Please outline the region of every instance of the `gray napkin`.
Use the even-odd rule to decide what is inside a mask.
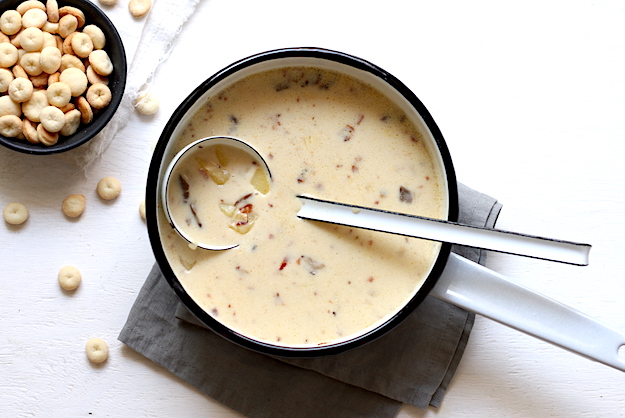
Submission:
[[[425,409],[428,405],[439,406],[463,354],[474,320],[475,315],[432,297],[427,297],[407,319],[390,332],[369,344],[338,355],[312,359],[283,359],[260,354],[235,345],[205,328],[187,311],[155,265],[150,273],[133,306],[118,339],[133,349],[220,402],[249,417],[395,417],[403,402]],[[459,184],[460,212],[459,221],[470,225],[493,227],[502,206],[492,198]],[[454,245],[453,251],[472,260],[484,264],[486,251]]]

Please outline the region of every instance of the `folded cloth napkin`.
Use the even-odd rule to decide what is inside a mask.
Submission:
[[[366,345],[338,355],[312,359],[283,359],[260,354],[235,345],[202,326],[181,304],[155,264],[142,289],[118,338],[128,346],[229,407],[249,417],[395,417],[403,402],[422,408],[439,405],[462,357],[474,319],[474,315],[450,304],[428,296],[407,319],[389,333]],[[459,184],[460,212],[459,221],[470,225],[493,227],[501,209],[497,200]],[[454,245],[453,251],[476,262],[485,263],[486,251]]]

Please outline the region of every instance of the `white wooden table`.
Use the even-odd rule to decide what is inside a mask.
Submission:
[[[447,140],[460,181],[500,200],[504,205],[498,224],[499,228],[593,244],[589,267],[576,267],[491,253],[487,266],[518,282],[574,307],[618,329],[625,330],[625,275],[622,269],[625,228],[625,8],[620,1],[487,2],[337,1],[295,2],[283,0],[252,1],[204,0],[178,37],[173,51],[160,66],[153,81],[153,90],[161,99],[161,110],[153,117],[134,116],[100,160],[81,175],[63,156],[32,157],[0,148],[0,207],[17,200],[29,207],[30,219],[19,228],[0,222],[0,416],[44,416],[231,417],[234,413],[127,348],[115,339],[154,260],[144,224],[138,212],[153,147],[173,110],[201,81],[235,60],[269,49],[291,46],[317,46],[340,50],[370,60],[403,80],[429,108]],[[625,374],[575,355],[478,317],[464,358],[440,409],[401,408],[400,417],[518,416],[591,417],[625,416]],[[83,344],[94,335],[105,339],[111,347],[110,359],[100,367],[88,363]],[[84,282],[75,293],[62,292],[55,278],[59,269],[70,263],[81,270]],[[114,202],[102,202],[95,193],[96,181],[111,174],[122,182],[122,195]],[[78,220],[68,220],[60,210],[62,200],[70,193],[84,193],[88,208]]]

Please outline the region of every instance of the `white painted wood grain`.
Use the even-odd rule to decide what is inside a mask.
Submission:
[[[283,0],[251,1],[204,0],[155,76],[152,87],[161,99],[161,111],[153,117],[135,116],[100,161],[82,176],[63,157],[28,157],[0,148],[0,205],[19,200],[28,206],[31,216],[23,227],[0,226],[0,255],[3,269],[0,285],[0,416],[47,416],[230,417],[239,416],[115,341],[153,260],[145,226],[138,213],[153,145],[172,111],[204,79],[235,60],[260,51],[287,46],[319,46],[345,51],[375,62],[404,81],[429,108],[449,144],[460,181],[497,198],[504,204],[498,227],[593,244],[589,267],[573,267],[493,253],[487,265],[514,280],[573,306],[625,331],[625,280],[622,272],[625,201],[625,140],[625,65],[624,8],[619,1],[589,2],[437,2],[389,0],[385,2],[321,1],[297,4]],[[479,317],[465,356],[440,409],[401,408],[400,417],[450,417],[551,416],[612,417],[625,415],[625,374],[568,353]],[[112,346],[108,363],[94,368],[84,357],[84,343],[92,336],[102,337]],[[61,291],[55,277],[64,264],[74,264],[83,274],[83,284],[74,294]],[[109,174],[120,179],[124,191],[116,202],[102,202],[94,192],[98,179]],[[67,220],[59,210],[63,198],[73,192],[87,196],[87,208],[80,220]]]

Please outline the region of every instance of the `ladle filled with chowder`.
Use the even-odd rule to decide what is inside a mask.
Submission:
[[[225,250],[237,247],[241,235],[247,234],[254,225],[257,218],[257,208],[267,205],[260,202],[270,190],[271,175],[269,169],[261,155],[250,145],[238,139],[226,137],[206,137],[189,144],[174,157],[166,171],[162,185],[161,200],[164,214],[172,227],[187,241],[191,249],[200,248],[210,250]]]
[[[457,222],[458,198],[453,165],[443,137],[426,108],[406,86],[387,72],[366,61],[338,52],[314,48],[291,48],[262,53],[237,62],[204,81],[174,112],[156,147],[148,178],[146,214],[152,247],[161,270],[186,307],[209,328],[241,346],[269,354],[288,356],[316,356],[337,353],[363,344],[384,334],[404,319],[429,294],[623,371],[625,364],[617,349],[625,344],[625,335],[565,306],[511,283],[490,270],[450,253],[451,244],[328,223],[310,221],[295,216],[302,204],[295,196],[308,195],[327,201]],[[167,167],[180,151],[201,138],[220,136],[244,138],[269,165],[271,173],[261,173],[258,163],[225,148],[207,147],[205,157],[189,159],[190,172],[167,173]],[[196,247],[204,238],[185,238],[174,229],[160,197],[165,178],[173,178],[176,214],[196,233],[202,228],[228,251],[211,251]],[[220,193],[207,192],[208,204],[198,197],[202,183],[220,187]],[[594,345],[588,345],[586,335],[593,335]]]

